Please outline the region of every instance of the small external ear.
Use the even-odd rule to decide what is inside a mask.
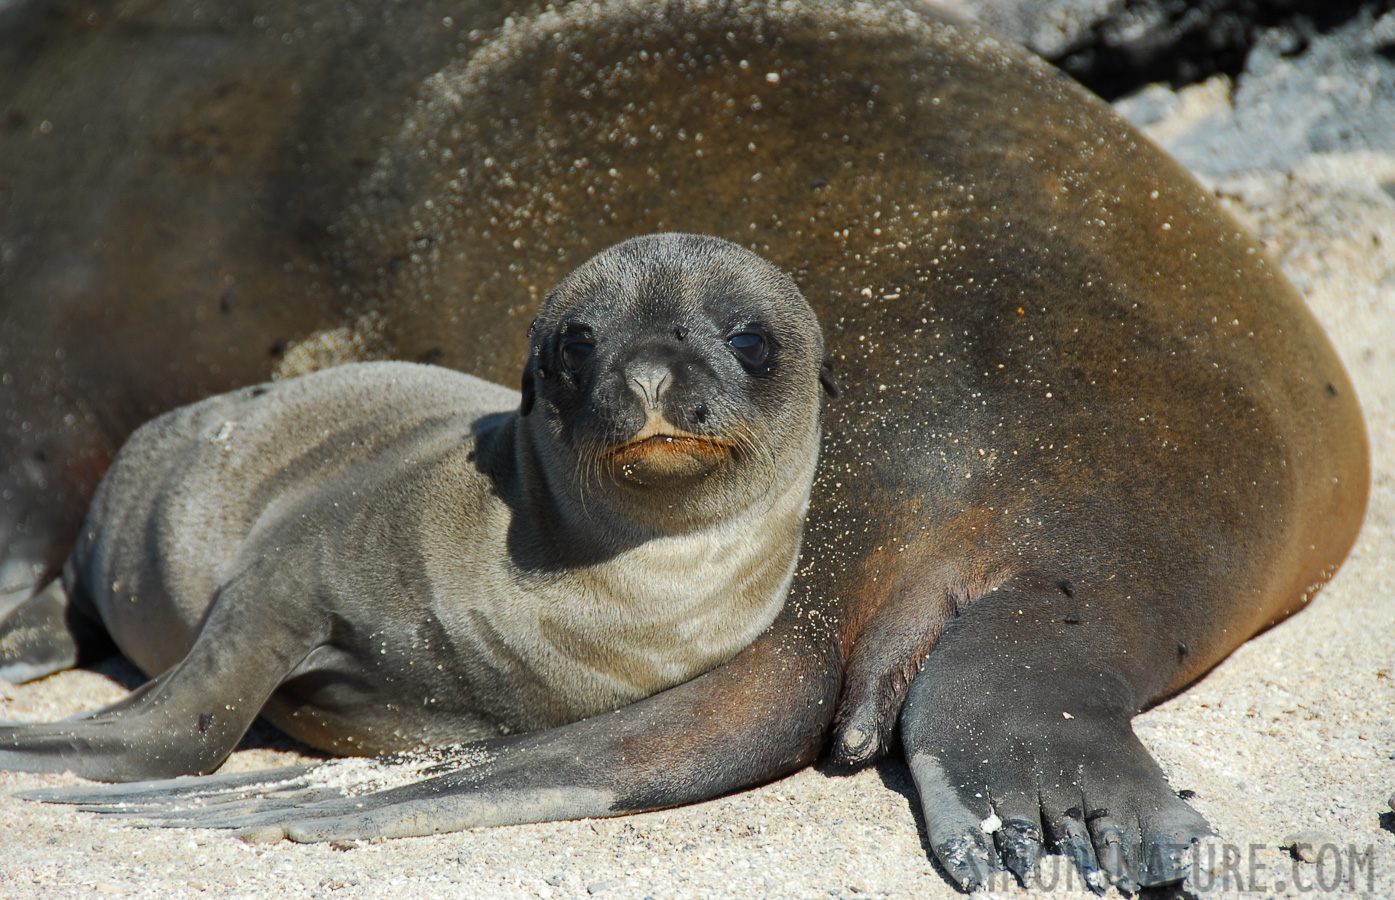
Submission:
[[[536,392],[535,381],[538,374],[538,368],[535,355],[533,356],[526,365],[522,375],[521,391],[522,395],[520,406],[520,415],[524,417],[528,416],[534,405]]]
[[[824,360],[819,370],[819,380],[826,394],[831,398],[837,399],[840,395],[841,390],[834,372],[831,356],[825,354]]]

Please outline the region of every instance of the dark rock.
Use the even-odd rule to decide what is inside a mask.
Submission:
[[[1338,29],[1360,15],[1373,19],[1395,7],[1395,0],[1180,0],[938,0],[945,5],[1031,47],[1106,98],[1115,99],[1156,81],[1179,87],[1219,74],[1239,75],[1254,48],[1264,41],[1285,57],[1303,53],[1316,38]]]

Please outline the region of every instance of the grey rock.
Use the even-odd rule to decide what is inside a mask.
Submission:
[[[1311,830],[1287,835],[1280,844],[1281,848],[1289,850],[1294,858],[1309,863],[1317,862],[1326,847],[1339,847],[1337,838],[1325,832]]]
[[[1162,141],[1166,149],[1186,167],[1199,174],[1213,177],[1251,169],[1287,170],[1309,154],[1338,151],[1365,150],[1395,151],[1395,61],[1381,54],[1395,43],[1395,11],[1374,19],[1364,13],[1332,33],[1315,37],[1304,53],[1285,57],[1278,34],[1262,39],[1251,53],[1226,102],[1214,84],[1210,92],[1221,99],[1176,124]],[[1114,104],[1117,111],[1144,129],[1177,112],[1183,95],[1154,85]]]
[[[948,8],[960,15],[977,21],[1028,46],[1041,55],[1051,59],[1059,58],[1093,42],[1093,30],[1110,18],[1119,16],[1125,9],[1125,0],[983,0],[938,0],[938,5]]]

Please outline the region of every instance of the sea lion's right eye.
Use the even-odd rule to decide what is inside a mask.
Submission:
[[[572,340],[564,343],[561,349],[561,357],[564,369],[570,374],[576,374],[594,352],[595,348],[594,344],[586,341],[578,340]]]

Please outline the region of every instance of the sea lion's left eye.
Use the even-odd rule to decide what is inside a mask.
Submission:
[[[570,374],[576,374],[594,352],[595,346],[590,342],[578,340],[565,342],[561,349],[561,358],[566,371]]]
[[[768,344],[764,336],[756,332],[743,331],[730,336],[727,340],[728,344],[745,363],[755,366],[763,364],[767,359],[769,352]]]

